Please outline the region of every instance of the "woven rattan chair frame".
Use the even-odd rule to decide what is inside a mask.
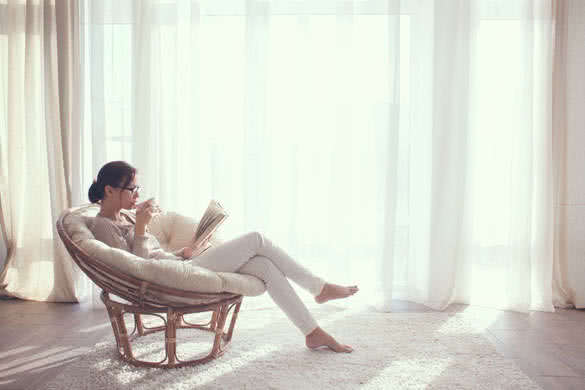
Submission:
[[[88,277],[102,289],[101,299],[107,309],[120,357],[127,362],[136,366],[169,368],[198,365],[209,361],[222,355],[231,341],[235,324],[243,298],[242,295],[227,293],[202,293],[180,290],[145,281],[123,273],[103,263],[89,255],[73,241],[64,228],[64,221],[70,214],[89,206],[81,206],[61,215],[56,224],[58,234],[74,261]],[[210,351],[206,356],[190,360],[181,360],[177,355],[177,345],[176,330],[183,328],[196,329],[215,333],[214,341]],[[165,358],[158,362],[140,360],[135,357],[132,351],[132,341],[141,336],[165,331]],[[203,324],[192,324],[185,320],[184,316],[189,313],[211,312],[211,320]],[[165,325],[148,328],[143,324],[141,314],[159,317]],[[127,312],[134,316],[134,330],[129,334],[123,317]],[[110,294],[121,298],[130,303],[124,303],[111,299]],[[231,317],[228,330],[223,331],[230,313]]]

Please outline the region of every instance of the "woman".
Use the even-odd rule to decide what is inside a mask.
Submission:
[[[319,327],[288,281],[289,278],[312,293],[319,304],[334,299],[349,297],[358,291],[357,286],[343,286],[327,283],[300,265],[281,249],[260,233],[254,232],[246,234],[215,247],[208,248],[207,242],[196,248],[186,247],[172,253],[165,252],[154,236],[148,233],[146,228],[153,215],[153,205],[147,202],[137,205],[140,187],[136,184],[136,169],[124,161],[113,161],[103,166],[89,190],[89,201],[100,204],[100,211],[89,226],[95,237],[108,245],[125,250],[144,258],[171,259],[190,259],[191,263],[217,272],[236,272],[255,276],[263,280],[270,296],[304,335],[306,346],[312,349],[327,347],[336,352],[353,352],[351,347],[337,342],[333,337]],[[136,209],[136,220],[132,223],[120,214],[120,209]]]

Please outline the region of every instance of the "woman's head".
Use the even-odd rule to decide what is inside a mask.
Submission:
[[[112,206],[119,208],[129,209],[134,206],[138,197],[138,193],[136,183],[136,168],[123,161],[113,161],[104,165],[100,170],[97,177],[89,188],[88,195],[90,202],[103,204],[105,202],[111,203]]]

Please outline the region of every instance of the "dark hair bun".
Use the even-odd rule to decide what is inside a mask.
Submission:
[[[104,186],[99,186],[99,185],[95,180],[90,187],[88,192],[88,196],[91,203],[96,203],[102,199],[103,199],[104,193]]]
[[[88,196],[91,203],[96,203],[105,198],[105,188],[107,185],[118,188],[127,186],[134,179],[136,172],[136,168],[124,161],[113,161],[104,165],[100,170],[97,176],[90,187],[88,192]]]

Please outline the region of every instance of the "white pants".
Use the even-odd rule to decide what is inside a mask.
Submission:
[[[202,254],[192,259],[192,264],[203,267],[216,272],[234,272],[256,276],[263,281],[270,296],[304,335],[311,333],[318,325],[296,293],[287,279],[288,277],[303,288],[315,295],[320,293],[325,283],[323,279],[316,276],[300,265],[285,252],[260,233],[259,232],[248,233],[207,250]]]

